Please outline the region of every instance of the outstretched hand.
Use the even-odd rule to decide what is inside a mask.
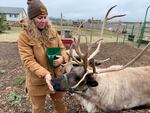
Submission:
[[[50,91],[55,92],[55,91],[50,81],[52,80],[52,78],[50,74],[47,74],[45,77],[46,82]]]

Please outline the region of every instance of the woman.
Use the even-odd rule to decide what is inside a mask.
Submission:
[[[60,64],[67,62],[68,59],[64,45],[63,45],[61,40],[57,33],[48,22],[48,13],[46,8],[42,3],[40,0],[28,0],[28,23],[24,30],[22,31],[21,32],[18,41],[18,47],[21,59],[22,62],[25,68],[26,74],[26,88],[30,97],[32,104],[32,113],[44,113],[45,99],[47,94],[50,94],[51,97],[54,102],[57,113],[65,113],[67,112],[63,99],[63,93],[60,93],[54,92],[53,86],[50,83],[51,79],[55,77],[61,76],[63,73],[63,69]],[[58,59],[54,60],[54,67],[58,67],[53,70],[52,70],[48,60],[47,53],[47,48],[54,48],[52,47],[57,47],[61,48],[61,55]]]

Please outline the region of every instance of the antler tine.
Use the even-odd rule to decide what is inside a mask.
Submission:
[[[80,24],[78,28],[78,36],[80,36],[80,32],[81,26],[85,23],[87,22],[83,22],[81,23]]]
[[[126,16],[126,14],[122,14],[124,15],[117,15],[107,18],[107,20],[110,20],[114,18]]]
[[[125,65],[124,66],[117,69],[100,69],[96,72],[101,73],[110,72],[115,71],[119,71],[124,69],[135,62],[135,61],[139,59],[148,48],[150,45],[150,41],[145,48],[136,56],[130,61]]]
[[[73,42],[77,43],[75,45],[75,49],[80,58],[83,58],[84,56],[83,52],[82,54],[79,44],[80,46],[80,39],[81,37],[80,32],[81,26],[86,22],[82,22],[82,24],[81,22],[78,28],[78,38],[77,42],[74,38],[75,41]]]
[[[76,43],[75,44],[75,50],[77,54],[78,54],[81,59],[82,57],[83,59],[84,55],[81,51],[80,46],[80,37],[78,37],[78,39]]]
[[[81,52],[79,44],[80,44],[80,37],[79,37],[77,42],[75,44],[75,50],[79,57],[81,58],[82,62],[80,62],[80,65],[83,65],[85,70],[87,70],[88,62],[87,58],[88,54],[88,52],[87,52],[84,54]]]
[[[81,26],[86,22],[83,22],[79,25],[78,30],[78,38],[77,42],[74,38],[75,42],[74,40],[75,44],[75,50],[78,55],[82,60],[83,61],[79,64],[82,64],[84,66],[85,70],[87,70],[87,66],[88,64],[87,59],[88,53],[87,51],[84,55],[81,51],[80,44],[81,35],[80,34],[80,30]],[[86,42],[87,44],[87,39]]]
[[[96,54],[97,56],[98,51],[99,52],[102,40],[100,40],[98,45],[95,51],[88,57],[88,61],[92,59]]]
[[[90,44],[86,44],[88,45],[88,51],[89,53],[92,49],[93,48],[96,46],[99,41],[103,40],[104,39],[99,39],[94,42]]]
[[[87,71],[82,78],[77,84],[72,87],[73,88],[77,88],[79,85],[85,78],[89,72]]]
[[[79,44],[80,44],[80,38],[79,38],[77,43],[77,47],[76,51],[77,53],[83,61],[83,65],[85,70],[87,70],[88,62],[87,58],[88,56],[88,48],[87,46],[87,51],[83,54],[81,51]]]
[[[117,6],[118,5],[115,5],[109,9],[105,17],[106,20],[110,20],[117,17],[121,17],[127,15],[125,14],[121,15],[117,15],[110,17],[108,17],[109,14],[111,10]]]
[[[96,73],[95,60],[96,59],[91,59],[90,63],[91,61],[91,64],[90,64],[93,70],[93,73]]]
[[[110,58],[108,58],[104,60],[102,60],[98,61],[100,60],[96,60],[92,58],[89,62],[89,66],[92,67],[93,71],[93,73],[97,73],[97,71],[95,70],[97,70],[96,66],[101,65],[101,64],[110,60]],[[90,68],[89,69],[90,71]]]
[[[103,35],[105,24],[106,24],[108,20],[110,20],[114,18],[125,16],[125,14],[121,15],[117,15],[110,17],[108,17],[108,16],[112,9],[116,7],[118,5],[114,5],[114,6],[110,8],[106,14],[106,15],[103,22],[101,30],[101,36],[100,34],[101,38]]]
[[[81,65],[83,65],[83,63],[79,61],[74,57],[73,52],[73,48],[72,50],[73,44],[71,44],[70,51],[70,56],[73,60],[74,61],[78,64]]]
[[[91,47],[95,47],[98,42],[104,39],[100,39],[96,40],[96,41],[89,44],[88,47],[93,48]]]
[[[97,40],[93,43],[91,44],[95,44],[104,39],[99,39]]]
[[[111,10],[117,6],[118,5],[115,5],[109,9],[105,16],[105,18],[108,18],[108,16]]]
[[[97,64],[101,64],[110,60],[110,58],[108,58],[106,59],[102,60],[98,61],[100,60],[95,60],[96,65]]]

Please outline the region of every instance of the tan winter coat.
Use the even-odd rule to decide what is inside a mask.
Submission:
[[[18,41],[18,47],[21,59],[26,71],[26,85],[29,95],[34,96],[38,96],[45,95],[50,92],[49,91],[49,90],[46,83],[45,78],[44,80],[45,75],[51,73],[54,78],[54,74],[52,70],[50,70],[50,67],[47,55],[46,54],[46,49],[49,48],[56,47],[60,47],[61,49],[61,53],[66,63],[68,59],[67,53],[66,55],[66,50],[60,38],[55,30],[51,27],[50,29],[51,37],[46,43],[43,43],[37,40],[33,40],[27,33],[24,29],[20,34]],[[55,72],[57,76],[58,76],[62,75],[63,71],[63,67],[61,66],[59,66],[59,67],[55,69]]]

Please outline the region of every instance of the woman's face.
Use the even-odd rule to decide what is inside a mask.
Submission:
[[[41,30],[45,28],[48,24],[48,16],[46,15],[40,15],[36,17],[35,16],[34,20],[36,27]]]

